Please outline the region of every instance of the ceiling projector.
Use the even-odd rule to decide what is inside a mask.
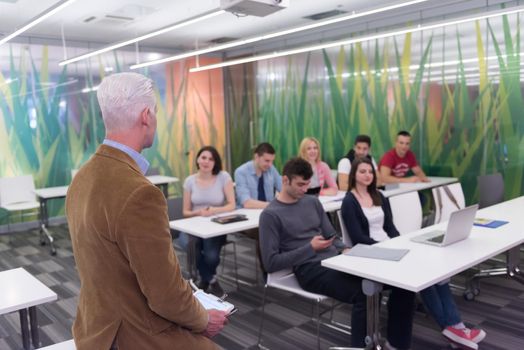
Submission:
[[[288,7],[289,5],[289,0],[220,0],[220,8],[226,11],[236,14],[249,15],[254,16],[263,17]]]

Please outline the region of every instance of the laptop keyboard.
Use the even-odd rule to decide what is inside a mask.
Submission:
[[[438,235],[440,236],[436,236],[430,239],[429,240],[429,241],[437,243],[442,243],[444,239],[444,235]]]

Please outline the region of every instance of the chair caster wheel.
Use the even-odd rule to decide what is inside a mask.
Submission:
[[[475,299],[475,295],[476,295],[474,291],[467,291],[465,292],[464,292],[463,296],[466,301],[473,301]]]

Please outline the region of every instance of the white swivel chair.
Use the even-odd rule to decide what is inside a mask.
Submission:
[[[39,215],[40,204],[37,200],[34,192],[35,188],[34,181],[32,175],[25,175],[14,177],[0,178],[0,208],[4,209],[7,213],[8,230],[10,233],[10,225],[12,213],[19,212],[21,213],[21,217],[24,215]]]
[[[292,293],[316,302],[317,337],[317,345],[320,350],[320,339],[319,335],[320,331],[320,303],[329,297],[320,294],[312,293],[306,291],[301,288],[292,270],[290,269],[284,269],[273,273],[268,273],[267,277],[267,281],[264,288],[262,311],[262,315],[258,337],[258,346],[261,347],[261,339],[263,330],[266,295],[268,287],[271,287]]]
[[[520,276],[518,266],[514,266],[510,257],[510,253],[509,251],[505,253],[507,259],[501,259],[493,258],[489,260],[491,266],[486,269],[481,269],[474,275],[466,280],[466,290],[463,297],[467,300],[473,300],[480,292],[480,280],[485,278],[501,276],[507,276],[516,277]],[[477,176],[479,192],[479,209],[494,205],[504,201],[504,194],[505,190],[503,177],[501,173],[496,173],[492,174]]]
[[[341,210],[338,210],[337,213],[338,218],[340,225],[342,236],[342,240],[345,245],[349,247],[351,247],[353,246],[352,241],[349,235],[349,233],[345,224],[343,220]]]
[[[418,230],[422,227],[422,209],[419,196],[417,191],[416,191],[406,193],[389,197],[389,200],[392,211],[393,221],[400,234],[403,234]]]
[[[465,208],[465,199],[461,184],[459,183],[453,183],[453,184],[437,187],[432,189],[433,198],[435,202],[435,224],[449,220],[450,215],[455,211]]]

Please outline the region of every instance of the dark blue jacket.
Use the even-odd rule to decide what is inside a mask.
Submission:
[[[343,220],[353,244],[354,245],[359,243],[368,245],[378,243],[369,236],[369,224],[360,204],[353,193],[348,192],[345,197],[342,203],[341,210]],[[391,207],[387,198],[381,193],[380,194],[382,201],[382,208],[384,212],[384,222],[383,229],[391,239],[400,235],[393,222]]]

